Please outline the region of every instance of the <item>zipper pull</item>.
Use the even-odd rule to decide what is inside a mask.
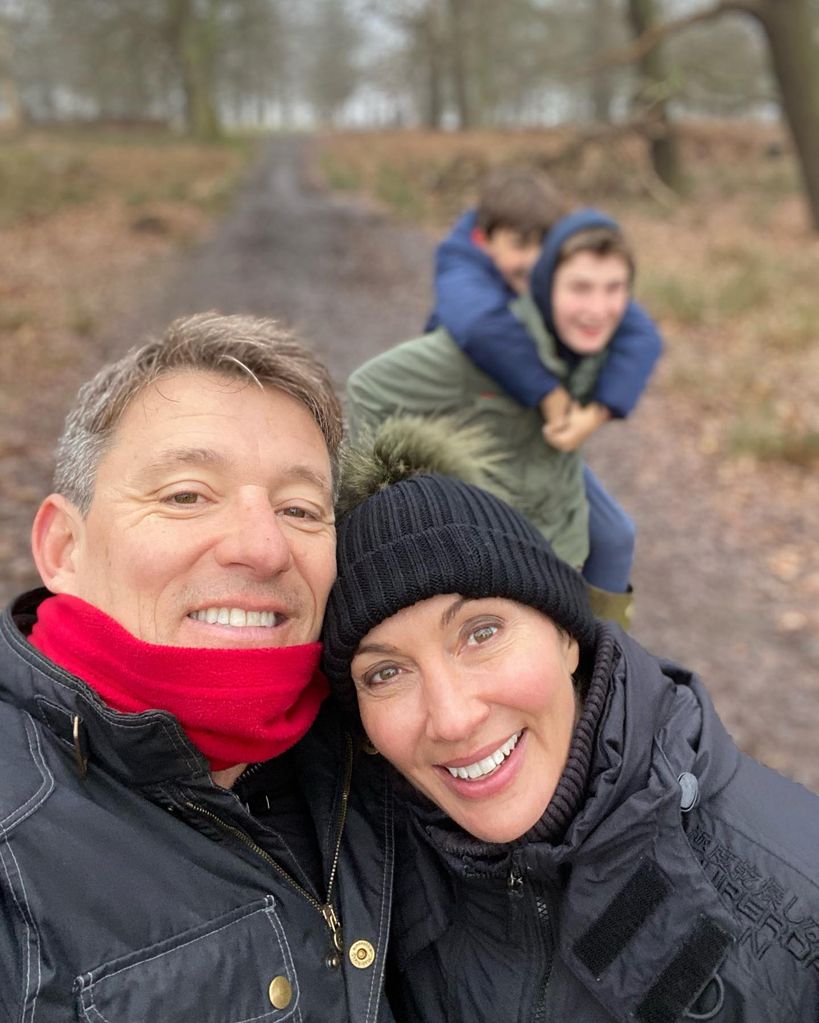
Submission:
[[[321,913],[331,932],[332,936],[333,944],[337,951],[343,952],[343,941],[342,930],[340,922],[331,903],[328,903],[321,907]]]
[[[521,896],[523,893],[523,885],[524,881],[522,872],[516,863],[512,862],[507,877],[507,888],[510,894],[516,896]]]

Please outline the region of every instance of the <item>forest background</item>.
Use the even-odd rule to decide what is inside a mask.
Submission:
[[[660,0],[301,0],[0,0],[0,557],[2,597],[9,598],[31,580],[31,563],[19,537],[40,497],[50,454],[33,448],[24,413],[33,407],[61,412],[78,381],[104,356],[110,325],[159,274],[169,251],[190,249],[214,230],[268,132],[308,134],[311,186],[343,194],[438,236],[472,198],[482,173],[501,162],[531,165],[551,175],[571,202],[601,206],[621,219],[638,254],[637,296],[660,322],[668,348],[651,390],[662,409],[645,444],[695,452],[716,495],[722,524],[755,553],[770,588],[774,627],[819,665],[819,472],[819,0],[741,0],[708,4]],[[670,532],[686,510],[667,509]]]

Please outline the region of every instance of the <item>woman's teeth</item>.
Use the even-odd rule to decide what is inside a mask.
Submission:
[[[234,627],[261,627],[272,628],[279,622],[279,616],[273,611],[246,611],[240,608],[212,607],[191,612],[188,617],[210,624],[228,625]]]
[[[475,780],[486,776],[496,770],[499,765],[506,759],[515,747],[523,731],[516,733],[512,736],[494,752],[479,761],[464,767],[446,768],[453,777],[465,780]]]

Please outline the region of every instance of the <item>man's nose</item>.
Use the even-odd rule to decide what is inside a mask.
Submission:
[[[433,674],[425,673],[423,692],[425,706],[426,734],[430,740],[446,742],[458,742],[468,740],[485,720],[490,708],[471,678],[461,672],[441,666]]]
[[[216,548],[217,561],[224,566],[239,565],[250,569],[260,576],[274,575],[286,571],[292,564],[292,553],[286,531],[267,494],[260,487],[243,494],[225,510],[226,519],[223,534]]]

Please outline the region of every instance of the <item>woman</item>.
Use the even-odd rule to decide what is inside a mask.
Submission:
[[[752,1022],[819,1019],[818,798],[740,753],[724,730],[698,677],[650,655],[615,626],[597,622],[589,612],[580,575],[556,558],[537,530],[500,500],[464,482],[438,475],[417,475],[394,482],[395,464],[359,485],[368,496],[342,518],[338,532],[339,577],[330,598],[325,630],[325,668],[339,698],[358,710],[366,737],[391,766],[395,778],[398,845],[389,991],[398,1020],[459,1021],[539,1020],[662,1023],[688,1019]]]

